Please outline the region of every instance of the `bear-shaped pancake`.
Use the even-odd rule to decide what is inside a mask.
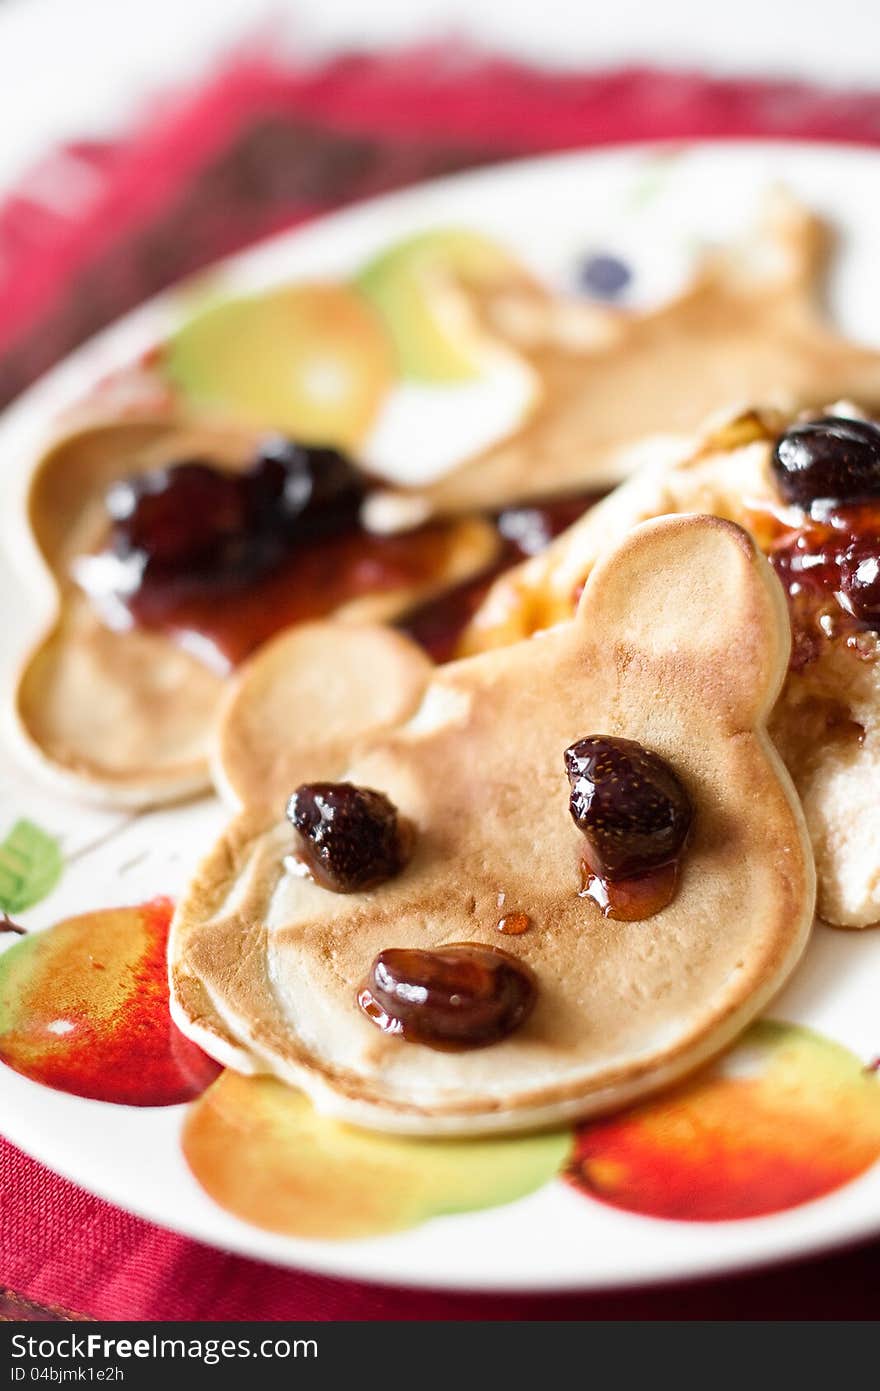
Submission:
[[[791,612],[797,628],[795,657],[768,727],[789,770],[803,804],[817,869],[819,916],[833,926],[864,929],[880,922],[880,799],[877,792],[880,757],[880,638],[863,623],[859,632],[836,631],[846,618],[828,588],[816,594],[815,612],[794,599]],[[747,527],[767,552],[780,556],[777,545],[810,544],[810,517],[800,509],[784,509],[771,466],[775,441],[793,420],[763,409],[708,423],[673,462],[660,459],[620,486],[560,536],[544,552],[499,576],[460,641],[462,656],[514,642],[573,617],[577,595],[600,556],[615,546],[634,525],[663,514],[711,513]],[[838,403],[831,414],[861,416],[852,403]]]
[[[667,1084],[729,1043],[774,995],[800,956],[814,915],[814,869],[799,803],[765,727],[785,675],[790,639],[782,588],[743,530],[716,518],[680,516],[636,528],[591,574],[574,620],[544,635],[426,673],[418,653],[408,662],[398,637],[388,661],[347,658],[345,630],[325,624],[327,668],[386,692],[369,711],[354,700],[347,760],[340,739],[346,702],[338,690],[328,697],[325,764],[311,678],[304,712],[297,694],[296,633],[274,677],[289,694],[286,732],[259,656],[228,707],[220,754],[228,761],[241,732],[259,774],[249,780],[246,756],[232,756],[225,783],[244,807],[202,865],[175,912],[170,947],[173,1012],[182,1029],[221,1061],[241,1071],[269,1071],[307,1092],[319,1107],[359,1125],[419,1134],[464,1134],[533,1128],[614,1108]],[[579,894],[583,836],[571,818],[564,751],[590,734],[635,740],[667,761],[686,788],[694,812],[677,891],[667,906],[640,921],[614,921]],[[359,1006],[358,993],[377,954],[389,948],[435,949],[460,942],[502,948],[534,972],[538,1001],[523,1026],[489,1047],[445,1052],[380,1031]],[[339,894],[302,875],[282,805],[303,774],[379,790],[412,826],[412,852],[401,873],[367,890]],[[421,680],[424,694],[413,715],[392,730],[390,687],[399,687],[404,710]],[[518,937],[499,934],[500,917],[526,914],[532,926]],[[274,709],[262,751],[253,708]]]
[[[104,498],[112,484],[131,475],[148,475],[185,460],[208,461],[232,474],[245,468],[263,438],[257,432],[185,419],[168,411],[113,419],[92,418],[54,440],[37,463],[27,495],[27,520],[34,543],[32,559],[43,581],[47,571],[55,595],[52,617],[20,671],[12,703],[18,747],[35,769],[62,790],[96,801],[136,807],[172,801],[209,789],[208,752],[215,718],[229,674],[200,633],[133,626],[122,611],[109,619],[75,579],[77,565],[104,543],[110,524]],[[438,545],[425,551],[424,575],[403,581],[393,574],[389,583],[331,600],[323,610],[338,615],[384,619],[480,570],[494,559],[499,540],[488,522],[476,518],[460,520],[438,532]],[[274,590],[248,609],[247,642],[251,648],[284,622],[273,617],[285,595]],[[221,589],[211,601],[218,611],[229,607],[230,597]],[[306,595],[320,606],[322,594]],[[238,597],[247,603],[247,585]]]
[[[821,289],[832,238],[829,226],[780,189],[767,196],[760,221],[743,241],[704,256],[691,283],[671,301],[642,313],[554,295],[538,286],[491,287],[479,307],[492,336],[522,356],[538,384],[532,408],[519,426],[422,490],[419,496],[424,515],[498,506],[559,493],[611,486],[632,472],[641,440],[656,435],[675,439],[692,432],[708,414],[756,400],[792,411],[818,400],[853,395],[868,401],[880,400],[880,355],[875,349],[848,341],[830,325],[821,302]],[[392,518],[394,504],[380,497],[384,510]],[[402,515],[415,504],[410,495]]]

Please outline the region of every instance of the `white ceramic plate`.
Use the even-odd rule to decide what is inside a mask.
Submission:
[[[601,1204],[558,1180],[507,1206],[440,1218],[395,1236],[333,1243],[288,1239],[250,1227],[216,1207],[190,1176],[177,1144],[184,1108],[140,1109],[113,1106],[52,1091],[0,1066],[2,1129],[11,1141],[96,1194],[167,1227],[248,1255],[343,1276],[410,1284],[477,1289],[599,1288],[717,1273],[809,1253],[880,1232],[880,1165],[813,1201],[763,1217],[707,1222],[663,1220]],[[683,280],[696,248],[707,240],[726,240],[747,224],[763,191],[779,181],[835,223],[842,241],[827,284],[831,311],[852,336],[880,343],[880,155],[828,146],[730,143],[681,147],[643,147],[535,160],[454,178],[376,201],[260,246],[220,268],[229,288],[252,288],[290,279],[348,274],[377,250],[417,230],[457,224],[500,237],[561,288],[573,288],[583,259],[600,251],[622,256],[634,271],[628,298],[635,302],[661,299]],[[0,753],[0,839],[17,817],[28,816],[60,837],[67,866],[56,890],[22,917],[35,930],[73,913],[175,893],[223,823],[224,812],[213,800],[136,817],[65,803],[33,783],[4,749]],[[70,358],[8,412],[0,430],[2,513],[8,555],[0,557],[0,642],[6,679],[50,596],[22,578],[16,562],[28,555],[16,512],[27,461],[52,416],[108,370],[130,359],[180,319],[180,295],[151,303]],[[807,1025],[867,1062],[879,1053],[880,931],[848,934],[819,930],[796,977],[771,1011],[774,1018]],[[444,402],[433,400],[434,420],[443,422]]]

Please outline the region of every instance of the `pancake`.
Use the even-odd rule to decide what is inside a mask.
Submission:
[[[842,641],[822,643],[815,659],[791,669],[770,722],[770,731],[800,794],[811,837],[818,875],[818,914],[835,927],[862,928],[880,923],[880,723],[880,639],[866,632],[855,646]],[[751,528],[765,546],[771,543],[767,520],[785,514],[769,469],[773,443],[790,420],[772,412],[751,412],[709,425],[672,465],[664,454],[602,501],[539,555],[503,575],[494,585],[461,641],[462,653],[474,653],[510,643],[572,617],[578,593],[597,561],[638,523],[664,514],[708,512]],[[835,410],[858,415],[854,406],[839,405]]]
[[[781,587],[743,530],[711,518],[675,518],[637,528],[593,571],[574,620],[541,637],[436,669],[413,716],[398,729],[355,739],[344,779],[385,793],[415,830],[412,856],[400,874],[372,889],[339,895],[298,873],[279,786],[266,798],[252,785],[247,803],[203,863],[176,909],[169,946],[173,1015],[183,1031],[224,1064],[243,1072],[268,1072],[307,1092],[318,1107],[346,1121],[381,1130],[430,1135],[526,1130],[618,1107],[672,1082],[730,1043],[780,987],[801,955],[814,914],[814,869],[800,806],[764,726],[784,679],[791,637]],[[641,922],[612,921],[579,894],[582,836],[571,819],[563,751],[589,733],[635,739],[668,760],[687,787],[695,812],[678,891],[668,906]],[[463,942],[502,947],[535,971],[537,1007],[520,1030],[489,1047],[451,1054],[382,1033],[359,1009],[355,996],[377,952],[392,947],[427,948]],[[298,709],[290,705],[288,741],[270,721],[265,755],[285,760],[286,792],[321,769],[318,730],[296,764]],[[374,682],[413,682],[414,667],[398,661],[372,671]],[[501,914],[526,913],[533,924],[521,937],[498,934]],[[326,776],[340,778],[338,727],[330,718]]]
[[[221,704],[211,762],[214,786],[233,808],[261,804],[276,808],[283,805],[292,788],[302,781],[337,778],[345,771],[355,740],[400,725],[415,712],[433,670],[426,653],[389,627],[355,624],[341,632],[336,622],[318,622],[298,626],[263,646],[232,680]]]
[[[393,526],[395,516],[409,517],[418,503],[421,515],[494,507],[550,495],[613,486],[633,471],[632,449],[645,437],[663,434],[673,439],[693,432],[712,413],[758,400],[787,410],[848,394],[880,403],[880,353],[847,341],[827,323],[819,298],[832,236],[824,223],[780,191],[768,199],[761,220],[744,243],[705,257],[691,284],[677,298],[649,312],[635,312],[563,298],[526,284],[487,291],[478,307],[493,337],[521,355],[538,385],[532,408],[518,428],[416,494],[377,495],[372,504],[377,525]]]
[[[34,770],[63,791],[96,801],[134,807],[172,801],[209,789],[208,759],[215,718],[227,679],[193,650],[161,632],[109,623],[72,577],[73,562],[100,546],[109,526],[103,501],[107,488],[119,478],[188,459],[207,458],[235,471],[250,461],[259,441],[255,433],[224,425],[193,424],[166,411],[142,416],[131,410],[114,420],[94,419],[59,437],[40,459],[31,481],[26,507],[39,570],[48,571],[55,590],[55,611],[49,626],[22,667],[14,694],[13,711],[17,746]],[[464,518],[447,529],[430,581],[361,596],[335,609],[336,616],[358,621],[390,618],[447,585],[465,579],[492,562],[499,542],[490,523]]]

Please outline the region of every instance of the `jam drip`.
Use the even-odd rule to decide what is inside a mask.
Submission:
[[[675,896],[680,872],[679,862],[675,860],[660,868],[627,878],[615,880],[593,869],[589,854],[585,850],[581,862],[582,887],[578,896],[592,900],[606,917],[622,921],[638,921],[654,915],[667,906]]]
[[[874,644],[870,637],[880,629],[880,499],[845,506],[829,505],[821,517],[806,516],[800,525],[791,526],[771,514],[755,517],[753,524],[766,538],[767,555],[784,588],[788,602],[793,636],[791,668],[799,671],[818,658],[829,642],[839,640],[867,657],[874,655]]]
[[[689,796],[676,773],[664,759],[635,741],[607,736],[588,736],[566,749],[564,758],[571,789],[569,812],[585,839],[581,865],[582,887],[579,894],[592,900],[606,917],[629,921],[640,920],[658,913],[672,901],[678,885],[681,861],[691,828],[693,812]]]
[[[875,643],[871,637],[880,627],[880,428],[875,421],[842,417],[822,417],[796,423],[777,440],[770,465],[781,499],[802,513],[795,521],[768,508],[752,512],[750,522],[783,585],[788,600],[793,633],[792,668],[799,671],[818,658],[829,642],[840,640],[864,655],[874,655]]]
[[[532,921],[529,915],[523,912],[513,912],[501,917],[496,924],[498,931],[505,935],[519,936],[529,931]]]
[[[358,995],[358,1004],[370,1020],[385,1032],[440,1050],[451,1051],[484,1047],[497,1043],[522,1025],[534,1007],[537,994],[537,980],[528,965],[503,950],[472,944],[456,944],[434,950],[386,949],[374,959],[368,979]]]

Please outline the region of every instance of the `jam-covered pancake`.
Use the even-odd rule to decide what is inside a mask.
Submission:
[[[174,1016],[184,1030],[219,1060],[241,1071],[272,1071],[340,1118],[381,1129],[430,1134],[525,1129],[620,1106],[690,1070],[733,1038],[781,985],[801,954],[814,914],[814,871],[800,806],[764,725],[788,669],[790,634],[782,588],[743,530],[714,518],[674,518],[638,527],[592,574],[574,620],[549,634],[425,673],[421,703],[397,729],[361,729],[342,762],[339,719],[329,709],[325,760],[310,687],[300,736],[294,649],[253,683],[255,710],[268,707],[273,678],[287,693],[287,731],[273,718],[259,751],[259,720],[249,719],[246,674],[222,746],[228,759],[240,732],[259,773],[248,782],[240,756],[230,783],[242,810],[195,876],[175,915],[170,952]],[[422,658],[407,663],[400,648],[370,669],[374,685],[399,686],[408,706]],[[325,625],[328,678],[361,667],[334,625]],[[584,864],[627,911],[615,914],[584,889]],[[261,775],[273,756],[283,768],[287,787]]]
[[[863,927],[880,922],[880,797],[877,792],[880,758],[880,427],[851,405],[842,404],[796,420],[767,410],[711,423],[672,466],[662,459],[617,489],[541,554],[498,578],[462,638],[459,650],[469,654],[512,642],[571,618],[591,567],[639,521],[669,513],[710,512],[748,527],[770,560],[786,594],[792,631],[790,670],[769,727],[802,798],[817,864],[819,915],[836,926]],[[737,664],[736,646],[731,642],[730,665]]]
[[[436,524],[390,537],[373,536],[361,525],[360,512],[369,481],[336,451],[304,448],[222,425],[194,424],[166,412],[142,417],[130,412],[117,421],[97,420],[57,440],[43,457],[32,479],[27,507],[40,567],[49,570],[57,595],[55,618],[23,667],[15,694],[15,713],[22,749],[39,770],[76,794],[132,806],[172,800],[208,787],[208,755],[215,716],[228,674],[262,643],[290,625],[329,615],[352,620],[388,619],[495,564],[504,543],[493,523],[480,517]]]

